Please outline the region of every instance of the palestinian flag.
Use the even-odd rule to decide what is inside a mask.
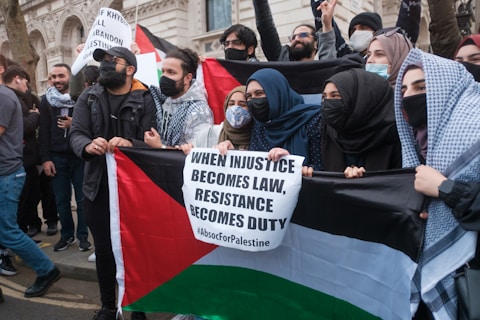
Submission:
[[[260,62],[256,63],[245,61],[237,61],[208,58],[202,64],[202,72],[197,72],[197,78],[203,81],[208,94],[208,103],[214,114],[214,122],[218,124],[223,121],[224,117],[223,105],[226,95],[235,87],[241,85],[245,85],[251,74],[260,69],[265,68],[274,68],[283,74],[288,80],[290,85],[293,89],[304,97],[306,103],[320,104],[323,85],[328,78],[337,73],[352,68],[361,68],[362,64],[358,61],[343,58],[321,61],[293,62]]]
[[[165,57],[166,53],[170,50],[176,48],[176,46],[164,39],[156,36],[151,33],[147,28],[137,24],[135,34],[135,40],[142,54],[143,53],[149,53],[154,52],[156,57],[158,75],[159,79],[162,74],[161,69],[161,62]]]
[[[254,63],[246,61],[237,61],[208,58],[197,68],[197,80],[203,82],[207,92],[208,103],[214,115],[214,124],[221,123],[224,119],[223,105],[226,96],[235,87],[246,84],[247,79],[256,71],[262,68],[274,68],[281,72],[288,80],[292,88],[303,96],[306,103],[320,104],[323,85],[328,78],[337,73],[352,68],[363,68],[363,62],[344,58],[320,61],[294,62],[262,62]],[[165,54],[176,46],[164,39],[154,35],[146,28],[137,24],[135,40],[142,53],[156,52],[158,75],[161,76],[161,61],[165,58]]]
[[[116,258],[119,287],[119,306],[126,310],[196,314],[208,319],[410,319],[410,285],[417,263],[423,236],[423,222],[417,217],[424,199],[413,190],[414,171],[396,171],[370,174],[360,179],[344,179],[341,174],[323,174],[304,179],[298,205],[282,244],[274,250],[263,252],[249,252],[219,247],[196,240],[192,232],[182,198],[182,175],[185,156],[180,151],[128,148],[121,148],[108,158],[111,209],[112,241]]]

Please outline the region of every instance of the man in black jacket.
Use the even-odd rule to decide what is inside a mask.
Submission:
[[[82,93],[77,102],[73,116],[73,122],[70,137],[70,142],[75,154],[86,160],[83,190],[85,196],[84,205],[87,223],[93,235],[96,253],[96,267],[101,296],[102,308],[95,316],[96,320],[104,320],[115,319],[116,313],[115,293],[116,283],[116,270],[110,235],[110,223],[109,196],[105,154],[113,151],[117,147],[147,146],[143,141],[144,132],[156,126],[155,116],[156,110],[152,97],[147,87],[132,77],[138,68],[135,55],[126,48],[120,47],[113,47],[108,50],[96,49],[93,55],[95,60],[100,62],[100,78],[96,84]],[[146,319],[143,312],[132,312],[132,319]]]
[[[70,97],[69,90],[70,67],[65,64],[55,64],[51,71],[53,86],[48,88],[40,103],[39,148],[41,162],[45,175],[52,177],[52,183],[57,209],[61,224],[61,238],[54,246],[53,251],[63,251],[75,242],[75,227],[72,215],[71,205],[72,185],[75,191],[77,218],[77,225],[76,234],[80,251],[89,251],[92,247],[88,239],[88,229],[86,225],[82,206],[83,196],[81,191],[82,185],[84,164],[82,159],[76,156],[69,145],[68,134],[71,126],[74,102]]]

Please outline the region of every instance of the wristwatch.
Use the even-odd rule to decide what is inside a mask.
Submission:
[[[447,179],[442,182],[438,188],[439,192],[439,198],[441,198],[443,200],[447,198],[452,191],[454,186],[455,182],[452,180]]]

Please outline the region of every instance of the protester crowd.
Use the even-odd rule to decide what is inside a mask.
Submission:
[[[401,11],[395,28],[383,28],[381,16],[370,12],[360,13],[352,19],[348,31],[349,41],[345,41],[333,18],[337,0],[319,2],[311,0],[316,24],[302,24],[293,29],[288,44],[281,44],[267,0],[253,0],[257,28],[263,52],[268,61],[327,61],[343,58],[361,62],[364,67],[339,72],[323,82],[323,97],[314,103],[306,103],[303,97],[292,89],[287,78],[277,70],[266,67],[253,73],[242,86],[232,87],[224,102],[224,122],[215,125],[204,85],[196,79],[197,68],[202,59],[189,48],[176,48],[168,52],[163,60],[162,73],[158,86],[149,87],[135,79],[138,48],[113,47],[107,50],[95,49],[93,57],[100,67],[86,66],[78,76],[72,76],[68,64],[55,64],[50,71],[51,85],[40,99],[29,90],[30,76],[18,64],[0,55],[0,106],[0,200],[5,204],[0,207],[0,274],[10,276],[17,272],[10,258],[12,252],[20,256],[38,275],[36,282],[24,292],[26,297],[41,296],[62,275],[32,240],[42,229],[37,207],[41,200],[47,235],[54,236],[60,231],[60,237],[53,247],[53,251],[62,251],[77,242],[79,251],[88,251],[93,247],[88,240],[89,229],[93,237],[102,308],[93,317],[98,320],[116,319],[116,271],[110,236],[109,196],[105,154],[119,147],[146,147],[180,150],[187,154],[195,147],[214,147],[224,154],[232,149],[266,151],[270,160],[276,161],[286,154],[305,156],[303,174],[307,177],[320,170],[344,172],[346,178],[360,178],[368,172],[409,167],[417,168],[414,188],[428,198],[424,212],[418,214],[427,221],[424,246],[417,272],[420,282],[415,282],[412,302],[418,306],[414,319],[460,319],[454,276],[468,262],[472,268],[480,268],[477,239],[480,226],[480,90],[478,66],[480,62],[480,34],[462,39],[455,34],[450,38],[457,39],[453,55],[445,57],[435,55],[439,37],[432,37],[433,54],[416,49],[420,15]],[[226,29],[219,39],[225,51],[225,59],[257,63],[256,52],[258,43],[254,30],[237,23]],[[443,271],[435,279],[427,274],[438,257],[442,259]],[[77,226],[72,217],[72,186],[76,204]],[[433,10],[432,23],[441,22],[440,11]],[[146,319],[144,312],[133,312],[130,319]]]

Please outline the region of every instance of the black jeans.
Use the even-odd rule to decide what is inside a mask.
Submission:
[[[105,180],[100,185],[98,193],[94,201],[91,201],[84,197],[84,208],[85,218],[87,225],[90,229],[94,240],[96,259],[96,269],[101,298],[102,306],[112,309],[116,309],[116,267],[111,243],[109,201],[108,185]],[[107,179],[102,177],[102,180]]]
[[[20,196],[17,214],[17,221],[19,226],[22,231],[27,232],[29,227],[33,227],[40,230],[42,223],[38,216],[37,206],[40,201],[40,176],[36,167],[37,166],[32,166],[25,168],[26,176],[24,185]]]
[[[26,180],[20,196],[17,217],[17,221],[20,228],[27,233],[28,227],[33,228],[41,229],[42,221],[39,217],[37,207],[41,199],[42,205],[43,217],[48,225],[52,224],[56,225],[58,221],[58,217],[55,203],[55,199],[50,178],[43,173],[39,175],[36,165],[25,168],[26,174]]]

